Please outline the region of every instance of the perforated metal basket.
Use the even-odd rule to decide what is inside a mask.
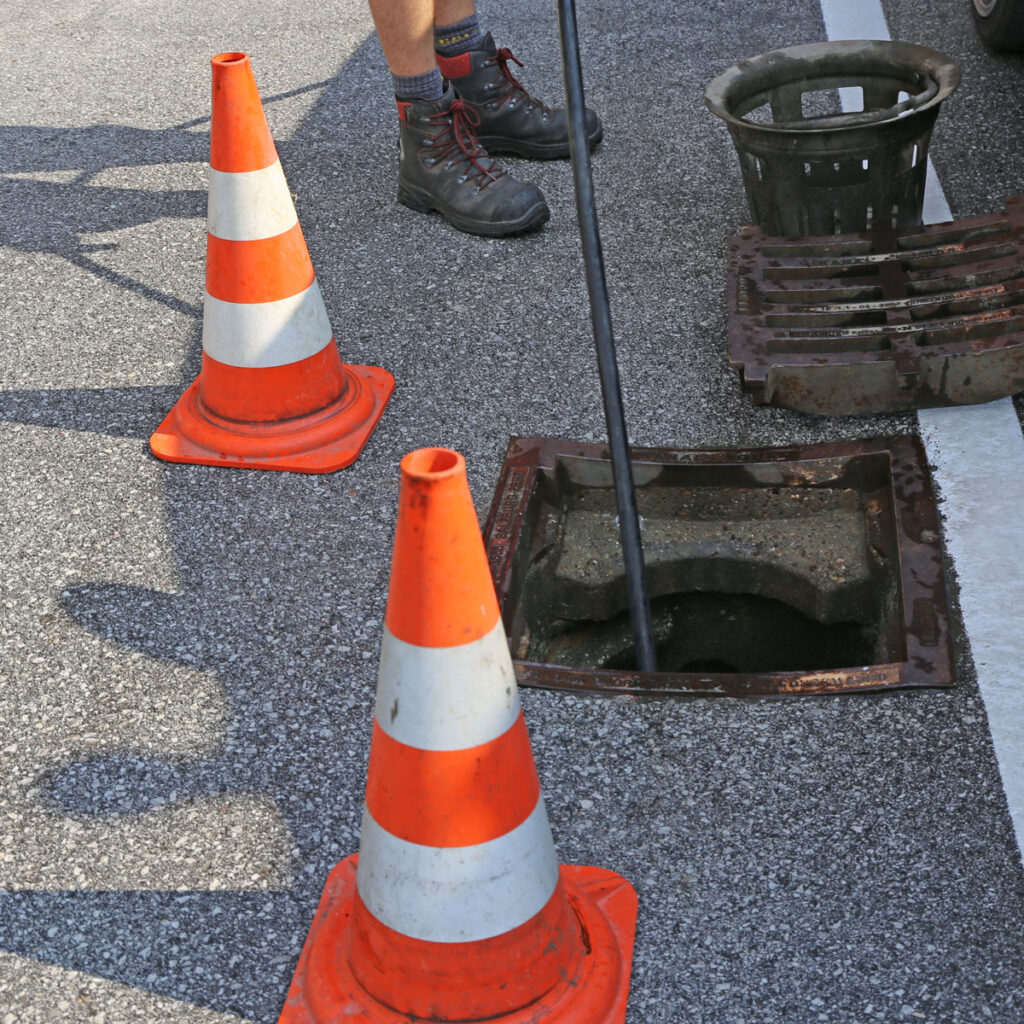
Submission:
[[[726,121],[737,149],[752,218],[768,235],[804,236],[921,224],[929,138],[942,102],[959,86],[961,70],[950,58],[920,45],[883,41],[838,41],[802,45],[765,53],[730,67],[708,85],[704,99],[711,111]]]

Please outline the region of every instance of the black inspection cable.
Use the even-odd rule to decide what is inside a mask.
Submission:
[[[635,640],[637,668],[643,671],[656,671],[656,660],[640,530],[627,434],[598,226],[585,121],[585,106],[574,0],[558,0],[559,24],[568,113],[570,146],[577,210],[591,311],[591,315],[608,433],[619,520],[632,627]]]

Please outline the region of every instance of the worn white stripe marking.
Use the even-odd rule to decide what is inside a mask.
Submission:
[[[359,893],[365,905],[377,920],[406,936],[433,942],[477,941],[501,935],[527,921],[543,908],[553,894],[558,878],[558,864],[543,800],[539,798],[535,809],[525,821],[504,836],[485,843],[465,847],[437,848],[415,844],[395,837],[378,825],[368,810],[364,810],[357,876]]]
[[[204,304],[203,331],[203,348],[208,355],[220,362],[231,366],[251,368],[280,366],[296,362],[320,352],[331,341],[332,332],[318,284],[315,280],[309,288],[293,296],[273,302],[259,303],[234,303],[215,298],[207,293]]]
[[[257,240],[276,236],[292,228],[298,220],[285,177],[279,161],[268,167],[251,172],[226,172],[210,169],[208,204],[208,232],[221,239],[239,241]]]
[[[828,40],[860,39],[889,40],[890,36],[887,23],[880,3],[876,0],[862,0],[852,3],[847,0],[820,0]]]
[[[1024,631],[1020,624],[1020,611],[1024,606],[1024,481],[1024,438],[1010,398],[982,406],[920,410],[919,421],[933,476],[944,499],[945,541],[959,576],[961,609],[988,718],[997,760],[1019,849],[1024,850]],[[820,0],[829,38],[890,39],[882,7],[877,0]],[[928,224],[953,219],[930,160],[923,216]]]
[[[402,641],[384,628],[377,691],[376,718],[382,729],[399,742],[424,750],[460,750],[486,743],[504,734],[515,723],[520,707],[517,685],[501,619],[488,634],[467,644],[443,648],[424,647]]]

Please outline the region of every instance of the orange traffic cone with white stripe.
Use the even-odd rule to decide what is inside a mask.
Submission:
[[[225,53],[212,57],[213,83],[206,284],[201,372],[150,439],[153,454],[168,461],[319,473],[336,470],[354,462],[379,419],[395,384],[392,375],[380,368],[342,363],[291,197],[265,117],[247,54]]]
[[[593,867],[559,867],[536,774],[513,669],[461,454],[445,449],[422,449],[405,456],[377,693],[360,849],[333,869],[301,955],[279,1024],[405,1024],[411,1021],[485,1021],[496,1024],[622,1024],[625,1018],[637,907],[633,886],[613,872]]]

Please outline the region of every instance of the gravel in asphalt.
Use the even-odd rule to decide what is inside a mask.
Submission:
[[[362,1],[161,6],[141,0],[39,4],[10,0],[0,16],[8,54],[0,63],[0,272],[2,525],[6,557],[0,579],[0,1022],[275,1022],[329,868],[356,849],[401,454],[438,443],[465,453],[477,508],[485,513],[510,434],[604,438],[568,165],[506,162],[542,187],[554,213],[542,233],[512,241],[471,238],[395,204],[396,133],[384,62]],[[1024,992],[1024,879],[963,632],[956,691],[788,701],[649,703],[524,692],[523,703],[562,861],[603,865],[631,878],[641,896],[629,1024],[1019,1023]],[[598,0],[579,7],[588,100],[607,125],[593,167],[630,430],[636,444],[721,447],[784,444],[915,431],[913,415],[823,420],[751,405],[725,360],[724,239],[747,218],[732,142],[701,102],[704,84],[735,59],[824,36],[817,3],[652,3],[633,8]],[[146,438],[199,368],[210,54],[229,48],[250,51],[267,110],[344,359],[388,367],[399,387],[359,462],[326,478],[160,464],[147,453]],[[973,36],[965,6],[891,0],[892,34],[942,48],[964,64],[965,82],[941,116],[932,152],[957,217],[993,210],[1024,181],[1019,129],[1022,62],[989,56]],[[486,24],[526,62],[523,80],[550,103],[562,95],[554,5],[526,0],[483,8]]]

